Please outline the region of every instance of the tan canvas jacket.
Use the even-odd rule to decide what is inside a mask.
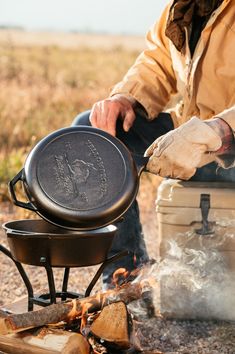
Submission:
[[[143,105],[147,112],[149,119],[154,119],[161,111],[166,111],[173,96],[177,94],[177,103],[169,110],[173,119],[175,127],[179,126],[195,115],[203,120],[217,116],[223,118],[235,131],[235,0],[224,0],[222,4],[212,15],[203,31],[195,49],[193,57],[191,57],[187,39],[183,53],[178,52],[173,44],[165,35],[165,29],[169,11],[172,1],[168,4],[159,20],[147,34],[148,48],[140,54],[135,63],[129,70],[123,80],[112,88],[111,95],[118,93],[124,93],[133,97]],[[190,35],[186,31],[186,38]]]

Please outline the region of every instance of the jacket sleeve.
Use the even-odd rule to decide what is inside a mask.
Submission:
[[[170,98],[171,94],[176,93],[176,80],[173,69],[171,56],[169,48],[169,40],[165,35],[166,21],[167,21],[170,5],[170,3],[165,9],[161,16],[160,20],[149,30],[146,37],[148,48],[141,53],[132,67],[128,71],[123,80],[114,86],[111,92],[111,96],[118,93],[121,94],[126,94],[136,99],[146,110],[149,119],[153,119],[164,109]]]
[[[216,160],[219,165],[224,168],[230,168],[235,167],[235,105],[233,105],[233,106],[225,110],[216,116],[216,118],[222,118],[230,127],[232,131],[234,138],[233,145],[231,149],[230,153],[222,155],[216,157]]]
[[[221,118],[225,121],[226,121],[233,131],[234,136],[235,134],[235,105],[233,105],[233,106],[225,110],[217,115],[216,116],[216,117]]]

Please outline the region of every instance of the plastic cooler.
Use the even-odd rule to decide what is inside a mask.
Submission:
[[[222,305],[221,310],[222,314],[208,308],[210,300],[204,298],[209,295],[210,279],[215,289],[211,294],[212,298],[218,295],[218,303],[216,307],[220,307],[219,290],[217,292],[217,285],[225,286],[229,293],[232,292],[235,300],[235,184],[222,182],[184,182],[170,179],[166,179],[159,185],[156,204],[159,232],[159,252],[163,270],[160,279],[160,306],[161,312],[174,317],[208,317],[228,319],[235,319],[235,313],[227,314]],[[180,296],[184,301],[179,306],[175,303]],[[206,283],[208,294],[203,293]],[[187,278],[186,272],[192,272]],[[200,287],[197,291],[196,286]]]

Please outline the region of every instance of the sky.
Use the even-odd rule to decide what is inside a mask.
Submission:
[[[0,25],[11,25],[20,26],[28,30],[54,30],[77,31],[87,31],[108,33],[121,34],[144,34],[160,15],[168,0],[83,0],[23,0],[0,0]]]

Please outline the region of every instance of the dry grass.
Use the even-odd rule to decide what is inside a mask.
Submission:
[[[1,189],[0,194],[2,198],[6,198],[6,183],[21,167],[27,153],[36,142],[53,130],[70,125],[73,119],[78,113],[91,107],[94,102],[107,96],[111,86],[122,78],[127,69],[133,62],[138,54],[138,50],[127,50],[126,46],[117,45],[117,40],[112,41],[112,37],[108,37],[111,46],[107,47],[107,38],[104,37],[105,46],[92,45],[97,38],[90,37],[90,43],[87,36],[87,46],[81,45],[79,47],[73,46],[65,48],[66,36],[61,39],[61,46],[54,45],[51,37],[49,42],[45,40],[46,45],[38,45],[32,42],[27,42],[29,34],[25,33],[25,42],[23,33],[20,33],[21,39],[17,41],[17,36],[11,35],[7,32],[0,31],[0,123],[1,127],[0,134],[1,145],[0,162],[0,177]],[[45,33],[41,39],[45,38]]]

